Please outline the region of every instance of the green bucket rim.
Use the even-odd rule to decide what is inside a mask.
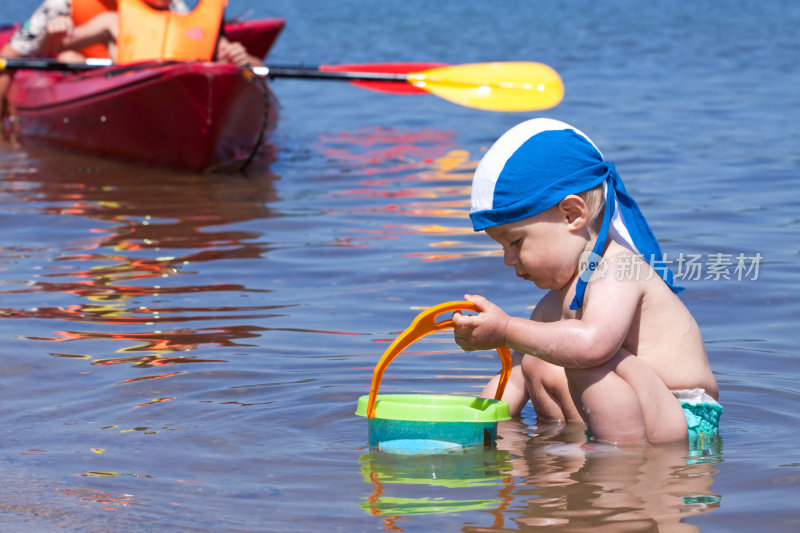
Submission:
[[[401,394],[392,394],[388,395],[377,395],[375,403],[375,418],[381,419],[429,422],[446,422],[495,423],[501,420],[507,420],[511,419],[508,404],[501,400],[464,396],[441,395]],[[369,399],[369,395],[364,395],[359,398],[355,414],[359,416],[366,416]]]

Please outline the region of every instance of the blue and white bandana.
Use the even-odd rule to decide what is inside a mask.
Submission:
[[[586,269],[579,278],[570,309],[579,309],[582,305],[587,283],[601,258],[608,236],[642,256],[676,294],[684,289],[674,285],[672,273],[663,262],[663,254],[639,207],[627,191],[613,163],[604,161],[602,154],[587,136],[572,126],[556,120],[539,118],[527,121],[515,126],[499,138],[480,161],[473,178],[470,216],[475,231],[522,220],[542,212],[556,205],[568,195],[581,193],[603,183],[606,194],[603,222]]]

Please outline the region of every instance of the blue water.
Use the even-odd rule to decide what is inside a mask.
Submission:
[[[559,71],[567,88],[564,103],[546,113],[500,114],[460,107],[435,97],[378,94],[341,83],[279,79],[272,84],[281,104],[280,123],[270,140],[279,157],[247,176],[196,176],[93,159],[30,145],[0,145],[0,334],[3,338],[0,377],[0,527],[3,531],[400,531],[610,530],[795,531],[800,521],[798,443],[800,383],[797,343],[800,236],[800,70],[800,4],[788,0],[667,2],[419,1],[230,0],[229,15],[287,18],[287,27],[269,57],[275,64],[434,61],[455,64],[496,60],[541,60]],[[685,299],[700,325],[725,406],[718,454],[691,460],[682,447],[661,447],[639,454],[575,449],[573,430],[537,425],[533,409],[501,427],[497,448],[446,458],[398,458],[369,452],[365,420],[353,415],[357,398],[368,391],[372,369],[383,350],[421,309],[471,292],[485,294],[514,315],[526,316],[542,292],[515,279],[485,235],[472,233],[467,217],[470,174],[485,149],[510,126],[537,115],[568,121],[589,134],[617,167],[671,259],[695,257],[700,270],[684,276]],[[499,367],[496,354],[463,354],[445,333],[415,344],[388,369],[381,391],[475,394]],[[23,20],[38,2],[25,0],[3,7],[4,22]],[[751,271],[736,271],[740,254]]]

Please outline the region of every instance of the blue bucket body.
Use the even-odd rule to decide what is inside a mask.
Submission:
[[[417,421],[371,418],[368,424],[369,447],[380,449],[394,453],[444,453],[474,446],[490,446],[497,438],[497,422],[461,422]]]

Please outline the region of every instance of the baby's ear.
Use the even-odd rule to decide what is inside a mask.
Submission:
[[[581,196],[575,195],[568,195],[557,205],[558,211],[563,217],[565,222],[574,229],[581,229],[586,226],[589,220],[589,210],[585,201]]]

